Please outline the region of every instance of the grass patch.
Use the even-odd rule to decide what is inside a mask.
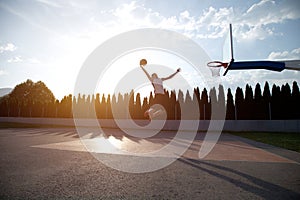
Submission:
[[[264,143],[283,148],[295,151],[300,152],[300,133],[279,133],[253,132],[238,132],[236,133],[229,133],[231,134],[239,136],[250,139],[256,141]]]

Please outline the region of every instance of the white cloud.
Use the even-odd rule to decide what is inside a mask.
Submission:
[[[205,26],[206,25],[210,27],[210,28],[217,27],[224,24],[224,23],[228,25],[228,22],[233,20],[234,16],[233,8],[232,7],[228,8],[222,8],[218,9],[211,7],[210,7],[206,10],[204,10],[202,16],[199,16],[198,24],[201,26]]]
[[[274,33],[270,28],[259,25],[257,26],[247,27],[247,30],[240,30],[237,36],[237,40],[239,41],[243,39],[246,40],[253,40],[257,39],[259,40],[263,40],[268,36],[270,36],[274,34]]]
[[[263,0],[258,3],[253,5],[247,9],[245,13],[241,13],[241,12],[231,7],[226,8],[226,7],[217,9],[213,7],[209,7],[208,9],[204,10],[202,14],[198,17],[194,27],[197,27],[197,38],[219,38],[224,36],[227,32],[229,23],[233,23],[234,29],[234,34],[238,41],[243,40],[262,40],[267,37],[275,34],[270,25],[274,24],[283,23],[288,20],[300,19],[299,5],[295,5],[295,3],[291,1],[287,1],[281,4],[274,1],[268,0]],[[200,32],[205,29],[204,33]]]
[[[31,58],[24,58],[21,56],[16,56],[7,60],[8,63],[21,63],[19,62],[30,64],[39,64],[41,63],[38,59],[33,57]]]
[[[300,18],[299,5],[295,5],[294,1],[286,1],[280,4],[280,3],[270,0],[262,0],[258,3],[254,4],[243,14],[239,17],[237,17],[235,21],[235,25],[237,29],[236,34],[237,38],[251,40],[257,39],[262,40],[269,36],[273,35],[274,31],[268,25],[274,24],[283,23],[288,20],[294,20]]]
[[[300,17],[299,6],[295,5],[293,1],[284,1],[284,3],[279,4],[272,0],[263,0],[258,3],[251,6],[244,15],[243,17],[246,24],[254,26],[259,25],[267,25],[273,23],[280,23],[286,20],[290,20],[297,19]]]
[[[130,3],[126,3],[121,5],[116,9],[110,10],[108,14],[112,14],[114,16],[113,23],[106,22],[102,23],[96,22],[98,25],[103,27],[103,24],[107,25],[111,27],[112,25],[123,31],[133,29],[144,27],[161,28],[173,30],[181,32],[189,37],[200,38],[215,38],[222,37],[226,33],[226,29],[230,21],[233,17],[233,8],[226,8],[216,9],[212,7],[208,9],[203,11],[203,15],[197,16],[192,16],[188,10],[183,11],[177,15],[166,17],[160,13],[156,12],[151,9],[144,7],[144,5],[138,5],[135,1]],[[100,14],[107,14],[107,12],[103,12]],[[93,18],[91,18],[93,22],[95,22]]]
[[[23,60],[20,56],[16,56],[7,60],[8,63],[16,63],[24,61]]]
[[[0,76],[3,75],[7,75],[8,73],[4,70],[0,70]]]
[[[298,49],[294,49],[291,51],[275,52],[271,52],[268,57],[269,60],[285,60],[300,59],[300,48],[296,48]]]
[[[0,46],[0,53],[7,51],[11,51],[11,52],[16,50],[17,48],[14,44],[10,43],[7,43],[7,44]]]
[[[263,0],[243,10],[238,10],[233,7],[224,7],[220,8],[210,7],[199,12],[199,15],[192,15],[187,9],[172,16],[166,16],[147,7],[143,4],[134,1],[127,3],[119,4],[115,9],[93,10],[87,14],[85,7],[85,3],[78,3],[73,14],[63,14],[66,15],[76,15],[85,13],[81,18],[87,17],[89,29],[80,30],[82,37],[88,38],[99,37],[100,32],[105,38],[126,31],[138,28],[150,27],[153,28],[161,28],[173,30],[180,32],[191,38],[196,38],[205,39],[210,38],[212,39],[224,37],[228,30],[228,24],[233,22],[235,38],[239,40],[262,40],[271,35],[276,34],[276,30],[273,30],[269,25],[276,23],[282,23],[287,20],[292,20],[300,18],[300,13],[293,2],[280,3],[269,0]],[[36,0],[42,3],[54,7],[61,6],[55,1],[54,5],[49,4],[49,0]],[[72,11],[73,6],[70,6]]]
[[[268,37],[277,33],[269,26],[273,24],[282,23],[288,20],[300,19],[299,5],[295,5],[294,1],[286,1],[282,3],[269,0],[262,0],[259,2],[254,4],[244,11],[235,10],[233,7],[213,8],[212,6],[203,10],[201,14],[197,16],[192,16],[189,11],[185,10],[177,15],[167,17],[150,9],[145,8],[143,5],[139,5],[135,2],[120,5],[119,7],[112,11],[113,15],[117,18],[118,26],[145,27],[150,27],[165,28],[181,32],[189,37],[200,38],[218,38],[223,37],[228,31],[228,24],[233,22],[234,28],[234,34],[238,41],[245,40],[263,40]]]

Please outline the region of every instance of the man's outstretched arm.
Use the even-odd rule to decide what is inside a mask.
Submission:
[[[176,74],[180,72],[181,70],[179,67],[176,72],[175,72],[169,76],[161,79],[164,81],[172,78],[176,75]]]
[[[144,69],[143,65],[140,65],[141,68],[144,72],[150,81],[152,81],[151,77],[148,72]]]

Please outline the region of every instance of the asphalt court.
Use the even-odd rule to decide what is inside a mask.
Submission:
[[[127,173],[110,168],[93,157],[86,149],[74,128],[11,128],[7,129],[0,129],[0,169],[1,179],[0,184],[1,188],[0,195],[1,199],[16,199],[20,198],[41,199],[76,199],[80,198],[93,199],[209,199],[300,199],[300,154],[298,153],[259,143],[228,134],[223,133],[211,152],[203,159],[199,159],[198,155],[205,133],[198,133],[195,139],[188,149],[178,160],[166,167],[150,173],[135,174]],[[115,153],[100,146],[96,153],[101,153],[109,159],[113,159],[120,156],[125,159],[133,153],[145,153],[157,150],[174,140],[175,133],[170,131],[162,132],[154,137],[141,139],[128,136],[119,130],[113,129],[104,130],[105,138],[94,129],[90,129],[84,136],[83,141],[97,145],[98,139],[107,140],[116,147],[121,148],[126,153]],[[176,140],[175,147],[188,142],[181,138]],[[165,156],[172,156],[171,152],[161,156],[163,160]]]

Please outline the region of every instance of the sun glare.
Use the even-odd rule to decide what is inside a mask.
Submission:
[[[192,65],[183,59],[176,55],[162,50],[139,50],[126,53],[115,60],[107,67],[105,71],[99,79],[95,93],[108,94],[129,93],[132,89],[135,93],[140,93],[142,97],[148,96],[153,89],[151,84],[144,73],[140,68],[139,63],[140,59],[147,58],[148,63],[145,67],[149,74],[157,73],[159,77],[166,77],[175,72],[179,68],[181,68],[181,72],[172,79],[168,80],[164,83],[164,87],[168,90],[181,90],[185,91],[188,89],[201,85],[206,85],[203,81],[199,80],[195,81],[194,76],[196,71]],[[178,76],[181,76],[187,83],[178,80],[180,80]]]

